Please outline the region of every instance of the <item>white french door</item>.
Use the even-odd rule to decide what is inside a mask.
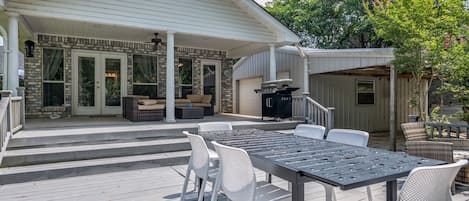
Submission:
[[[202,93],[206,95],[212,95],[212,104],[214,104],[214,112],[220,112],[221,110],[221,99],[220,101],[221,93],[221,61],[215,60],[202,60],[201,63],[202,68],[201,72],[202,82]]]
[[[72,50],[72,85],[73,95],[72,93],[73,114],[78,115],[106,115],[121,114],[121,97],[126,94],[127,66],[126,68],[127,60],[126,54],[101,52],[90,51]]]

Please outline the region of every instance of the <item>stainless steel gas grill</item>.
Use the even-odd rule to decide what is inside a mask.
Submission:
[[[282,79],[280,80],[269,81],[261,83],[261,89],[256,89],[255,92],[258,93],[262,93],[262,120],[265,117],[270,117],[276,119],[274,120],[279,120],[283,118],[292,118],[292,92],[300,89],[295,87],[290,87],[292,80],[290,79]]]

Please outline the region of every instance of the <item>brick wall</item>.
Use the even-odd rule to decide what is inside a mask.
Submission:
[[[53,113],[64,115],[71,115],[72,95],[72,50],[86,50],[110,52],[123,53],[127,54],[127,93],[132,94],[133,54],[155,55],[158,59],[158,97],[165,97],[166,89],[166,47],[160,46],[157,51],[154,51],[153,44],[145,43],[86,38],[81,38],[69,36],[64,36],[46,35],[42,34],[38,36],[34,57],[30,58],[25,58],[25,65],[26,109],[27,117],[46,117]],[[232,68],[232,60],[226,58],[226,52],[222,51],[201,49],[175,47],[175,64],[177,65],[179,58],[192,58],[193,62],[193,94],[202,94],[201,71],[201,63],[204,59],[221,61],[222,65],[222,86],[221,103],[223,112],[232,112],[232,84],[231,80]],[[65,88],[64,92],[65,98],[65,107],[43,107],[42,86],[42,52],[43,48],[59,48],[64,50],[64,56]],[[177,66],[175,68],[176,92],[179,85]]]

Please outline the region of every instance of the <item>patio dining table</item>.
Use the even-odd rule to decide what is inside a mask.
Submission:
[[[207,141],[216,141],[221,144],[244,149],[248,152],[254,167],[291,182],[292,201],[304,201],[304,182],[318,181],[338,187],[343,190],[347,190],[382,182],[386,182],[386,201],[397,201],[397,179],[408,175],[412,169],[418,167],[440,165],[447,162],[407,155],[406,153],[393,152],[380,149],[360,147],[313,139],[270,131],[253,129],[241,130],[202,132],[198,133]],[[212,143],[207,143],[208,147],[213,148]]]

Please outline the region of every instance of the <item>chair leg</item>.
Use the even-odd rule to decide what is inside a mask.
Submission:
[[[221,176],[219,175],[217,175],[217,177],[214,183],[212,188],[212,192],[211,201],[217,201],[218,191],[219,193],[221,183],[220,180],[222,179],[218,178]]]
[[[185,193],[186,193],[189,180],[191,172],[191,167],[189,164],[186,171],[186,174],[184,182],[183,189],[181,195],[181,201],[184,201],[185,197]]]
[[[334,187],[326,184],[324,185],[323,185],[325,189],[326,195],[326,201],[336,201],[336,195],[335,197]]]
[[[203,178],[203,180],[201,186],[199,190],[199,194],[198,201],[203,201],[204,199],[205,193],[205,189],[207,181],[207,178]]]
[[[373,201],[373,197],[371,189],[371,187],[369,186],[366,187],[367,191],[368,201]]]
[[[199,181],[200,181],[196,174],[194,174],[194,187],[193,191],[195,192],[199,189],[198,188],[200,185]]]

